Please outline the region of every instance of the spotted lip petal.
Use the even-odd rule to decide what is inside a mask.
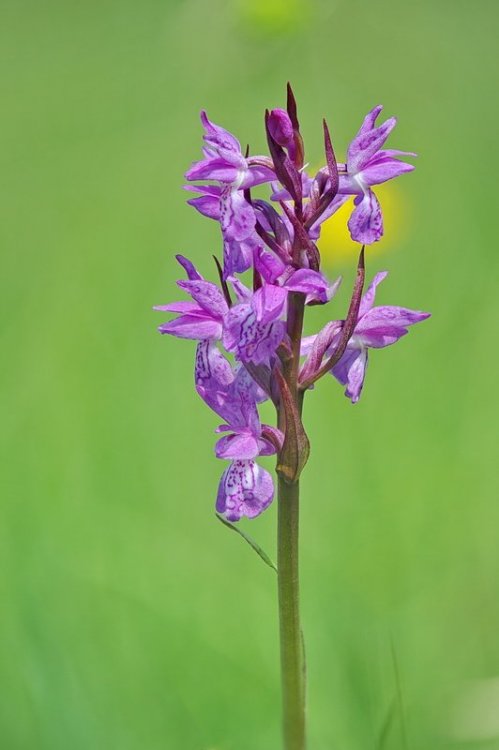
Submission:
[[[235,460],[223,473],[219,485],[216,504],[217,512],[224,515],[228,521],[238,521],[243,517],[254,518],[261,514],[272,502],[274,495],[274,487],[271,475],[253,460]]]
[[[348,222],[348,227],[353,240],[364,245],[369,245],[380,240],[383,235],[383,220],[380,205],[374,193],[370,189],[362,196],[357,196],[354,202],[355,206]]]
[[[280,320],[269,323],[258,322],[253,306],[246,304],[241,304],[231,308],[226,318],[223,336],[223,344],[227,350],[234,353],[238,359],[244,362],[251,362],[255,364],[267,363],[284,337],[285,333],[285,324]]]

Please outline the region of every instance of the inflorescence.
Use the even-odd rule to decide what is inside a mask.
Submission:
[[[230,461],[220,480],[215,509],[229,521],[258,516],[272,501],[275,492],[271,475],[256,462],[259,456],[279,454],[278,467],[290,482],[296,479],[308,456],[308,442],[301,423],[300,405],[305,392],[323,375],[330,372],[345,388],[345,394],[354,403],[360,399],[366,372],[369,349],[390,346],[408,332],[408,327],[427,318],[430,314],[394,306],[374,306],[376,289],[387,273],[377,273],[364,295],[364,246],[378,241],[383,234],[382,211],[372,187],[415,168],[400,158],[416,154],[382,148],[397,122],[393,117],[376,126],[381,105],[369,112],[348,149],[346,163],[337,163],[327,125],[324,121],[325,165],[313,176],[307,172],[294,95],[288,85],[287,110],[277,109],[267,112],[264,120],[270,156],[243,154],[239,141],[229,132],[210,121],[204,111],[200,114],[204,132],[203,159],[194,163],[185,175],[190,184],[186,189],[199,195],[187,201],[202,214],[220,223],[223,241],[223,264],[216,259],[219,284],[205,280],[186,257],[176,256],[188,279],[177,282],[191,299],[155,307],[178,316],[159,327],[159,332],[198,341],[195,365],[195,383],[198,394],[224,422],[215,432],[225,433],[215,445],[216,457]],[[322,224],[353,195],[354,199],[348,226],[352,239],[361,245],[355,284],[345,319],[329,322],[316,336],[302,337],[303,310],[306,306],[327,304],[337,291],[341,278],[331,283],[320,270],[320,255],[317,246]],[[278,428],[260,422],[257,404],[272,399],[279,415]],[[293,468],[286,467],[280,455],[292,439],[295,445]],[[270,202],[251,196],[252,187],[269,184]],[[230,360],[220,351],[222,346],[231,356]]]

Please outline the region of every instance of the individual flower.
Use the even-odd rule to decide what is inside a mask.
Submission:
[[[178,313],[178,317],[158,327],[160,333],[173,335],[177,337],[198,340],[216,340],[222,337],[223,322],[228,310],[228,305],[222,293],[216,284],[204,280],[196,270],[192,263],[180,255],[176,258],[188,273],[188,281],[178,281],[177,285],[184,290],[192,297],[193,301],[181,301],[153,307],[154,310]]]
[[[278,318],[284,310],[289,292],[300,292],[306,295],[306,302],[326,303],[331,299],[338,287],[339,281],[330,284],[322,273],[308,268],[297,268],[282,261],[269,251],[261,249],[255,253],[254,266],[264,283],[253,295],[253,306],[257,314],[257,320],[268,321]]]
[[[243,367],[234,372],[228,360],[223,356],[214,342],[203,341],[197,347],[195,371],[196,389],[208,406],[226,421],[215,432],[230,432],[217,441],[215,452],[218,458],[232,460],[231,464],[221,478],[217,499],[217,511],[226,515],[228,520],[238,520],[243,516],[254,517],[263,511],[272,500],[274,492],[272,477],[253,460],[261,455],[273,455],[282,444],[283,436],[279,430],[268,425],[261,425],[256,404],[265,399],[265,395]]]
[[[415,166],[396,158],[403,156],[416,156],[416,153],[393,150],[382,150],[383,145],[398,121],[393,116],[380,125],[376,126],[376,120],[383,107],[379,105],[367,114],[360,129],[348,148],[346,165],[340,165],[339,195],[355,195],[355,206],[348,223],[349,230],[353,239],[362,244],[372,244],[383,236],[383,219],[380,205],[371,187],[413,170]]]
[[[187,202],[203,214],[220,221],[224,242],[224,274],[225,278],[234,273],[246,271],[251,264],[253,250],[260,242],[255,232],[256,221],[255,212],[244,196],[244,191],[259,184],[275,179],[275,175],[271,168],[272,164],[268,157],[244,157],[239,141],[225,129],[211,122],[204,111],[200,114],[205,134],[204,159],[194,163],[185,175],[189,181],[208,180],[218,182],[218,185],[198,186],[186,186],[191,190],[201,193],[199,197],[191,199]]]
[[[267,364],[286,334],[286,326],[284,322],[278,319],[282,312],[283,301],[280,292],[273,298],[266,299],[263,308],[259,313],[258,302],[262,300],[262,292],[258,295],[250,290],[239,280],[231,277],[231,282],[238,299],[238,304],[233,305],[225,318],[223,334],[223,344],[227,351],[232,352],[240,362],[259,364]]]
[[[383,348],[395,343],[403,336],[408,333],[408,326],[413,325],[430,317],[430,313],[422,312],[395,306],[373,306],[377,287],[383,279],[387,276],[387,272],[381,272],[376,275],[361,301],[356,326],[343,355],[331,372],[341,384],[346,386],[345,394],[354,404],[359,400],[363,386],[368,362],[368,348]],[[339,334],[333,340],[332,351]]]

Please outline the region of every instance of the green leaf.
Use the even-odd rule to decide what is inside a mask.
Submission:
[[[240,528],[228,521],[222,516],[216,512],[216,516],[219,521],[228,528],[235,532],[245,540],[259,556],[265,564],[271,568],[277,573],[277,568],[275,564],[267,554],[253,539]]]

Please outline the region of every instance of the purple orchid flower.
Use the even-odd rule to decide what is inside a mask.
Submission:
[[[222,293],[216,284],[204,280],[191,262],[181,256],[177,256],[177,259],[187,272],[188,281],[178,281],[177,285],[184,290],[193,298],[193,302],[181,301],[163,305],[155,306],[153,310],[179,313],[178,317],[171,321],[163,324],[158,329],[160,333],[173,335],[177,337],[198,340],[212,340],[221,339],[224,319],[228,311],[228,305]]]
[[[416,153],[393,150],[383,150],[382,147],[397,123],[396,117],[389,118],[382,125],[376,126],[376,120],[383,108],[379,105],[369,112],[357,134],[348,148],[346,165],[339,165],[340,172],[339,195],[355,195],[355,206],[348,223],[352,239],[362,244],[371,244],[379,240],[383,234],[383,219],[380,205],[371,187],[413,170],[415,166],[396,158],[402,156],[416,156]]]
[[[290,292],[300,292],[306,295],[306,303],[324,303],[330,300],[339,285],[339,279],[331,285],[320,272],[307,268],[296,269],[292,266],[286,264],[270,252],[259,249],[255,254],[254,266],[263,284],[253,293],[237,279],[230,279],[241,303],[232,307],[226,316],[223,337],[224,346],[229,351],[234,352],[237,358],[244,362],[251,362],[255,364],[268,363],[283,339],[286,331],[285,323],[281,319],[286,310],[287,297]]]
[[[283,436],[279,430],[268,425],[261,425],[256,404],[267,397],[244,368],[239,368],[235,374],[230,364],[213,342],[203,341],[197,347],[195,371],[196,388],[199,394],[211,409],[227,422],[217,428],[215,432],[229,431],[229,435],[224,436],[216,443],[215,452],[218,458],[231,460],[232,464],[224,473],[220,483],[217,500],[217,510],[231,520],[239,520],[243,515],[254,517],[263,511],[273,499],[273,481],[269,474],[255,463],[254,459],[261,455],[273,455],[282,444]]]
[[[255,293],[253,297],[253,304],[258,320],[269,322],[279,317],[284,311],[287,298],[289,292],[300,292],[306,295],[306,303],[316,302],[325,304],[332,298],[339,285],[339,279],[331,285],[322,273],[308,268],[296,268],[283,262],[271,252],[261,249],[255,253],[254,265],[264,283]]]
[[[367,291],[362,297],[357,322],[352,336],[342,357],[331,371],[334,376],[341,384],[346,386],[345,394],[354,404],[359,400],[363,387],[368,361],[368,348],[382,348],[394,344],[403,336],[408,333],[408,326],[413,325],[430,317],[430,313],[423,312],[395,306],[373,306],[377,287],[386,276],[388,272],[379,272],[374,278]],[[333,341],[332,351],[338,333]]]
[[[262,244],[255,232],[256,220],[255,212],[244,196],[243,191],[255,186],[275,179],[271,160],[267,157],[261,156],[245,157],[242,153],[240,143],[234,136],[223,128],[211,122],[203,110],[201,118],[205,133],[204,159],[194,163],[185,175],[189,181],[212,180],[220,185],[186,187],[202,194],[198,197],[187,201],[204,215],[219,221],[224,239],[224,277],[247,270],[251,264],[253,249]]]

